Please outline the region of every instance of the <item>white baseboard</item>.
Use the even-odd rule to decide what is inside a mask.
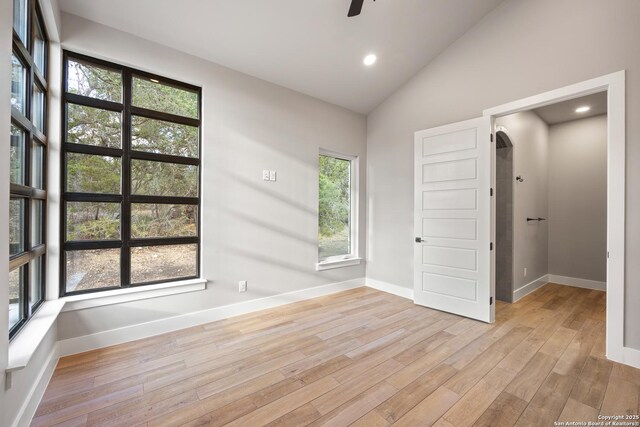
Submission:
[[[525,296],[540,288],[545,285],[549,282],[548,275],[545,275],[521,287],[513,292],[513,302],[516,302]]]
[[[30,425],[51,378],[53,374],[59,358],[59,344],[55,343],[45,363],[38,374],[37,378],[11,426],[15,427],[26,427]]]
[[[271,308],[359,287],[365,286],[365,278],[360,278],[306,289],[219,307],[158,320],[59,341],[61,357],[158,335],[252,312]]]
[[[414,300],[414,292],[413,288],[408,288],[386,282],[373,279],[369,278],[365,278],[366,286],[404,298]]]
[[[595,290],[606,291],[606,282],[595,281],[586,279],[576,278],[564,276],[549,274],[548,277],[549,282],[570,286],[582,288]]]
[[[629,347],[624,347],[623,352],[624,359],[622,363],[640,369],[640,351]]]

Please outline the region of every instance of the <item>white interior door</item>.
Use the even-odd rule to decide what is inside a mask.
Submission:
[[[416,132],[415,137],[415,203],[414,300],[416,304],[492,323],[496,319],[493,300],[495,295],[492,216],[493,212],[493,148],[491,133],[491,118],[485,117]]]

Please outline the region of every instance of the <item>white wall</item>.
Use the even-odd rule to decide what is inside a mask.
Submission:
[[[45,364],[51,357],[56,355],[56,327],[54,326],[46,335],[35,352],[26,368],[12,373],[12,384],[10,388],[5,387],[5,371],[8,359],[8,333],[0,333],[0,426],[9,426],[14,424],[26,409],[25,405],[32,393],[37,393],[43,390],[36,388],[45,385],[39,379],[47,375],[46,369],[50,369],[52,365]],[[5,83],[0,85],[0,135],[8,135],[10,126],[10,61],[12,38],[12,13],[0,13],[0,80]],[[8,217],[8,203],[0,203],[0,242],[6,242],[0,246],[0,276],[5,284],[8,276]],[[7,171],[9,167],[9,144],[0,142],[0,171]],[[0,200],[9,200],[9,173],[0,173]],[[41,2],[45,19],[52,18],[59,14],[56,3]],[[8,286],[0,286],[0,307],[8,307]],[[0,0],[0,11],[10,11],[14,8],[11,0]],[[4,314],[0,319],[0,331],[8,331],[8,317]],[[48,23],[49,36],[57,40],[57,27]],[[28,419],[22,418],[21,423],[28,423]]]
[[[362,165],[366,164],[366,121],[364,116],[162,46],[71,15],[62,14],[62,44],[67,49],[120,63],[200,86],[203,94],[203,242],[202,274],[210,282],[206,291],[191,293],[64,313],[58,319],[59,339],[66,339],[243,301],[364,277],[365,264],[320,272],[314,271],[317,260],[318,156],[320,147],[359,156]],[[360,248],[365,249],[365,168],[361,167]],[[278,170],[278,182],[264,182],[261,178],[262,169]],[[238,280],[248,280],[248,293],[238,294]],[[57,262],[53,262],[50,274],[57,278]]]
[[[410,288],[412,284],[413,222],[412,214],[413,204],[413,135],[415,131],[480,116],[485,109],[623,69],[627,70],[627,104],[626,273],[625,344],[640,350],[640,311],[636,309],[640,296],[640,242],[637,237],[640,233],[640,143],[640,122],[632,119],[640,114],[640,56],[635,54],[640,36],[640,2],[634,0],[507,0],[441,54],[369,115],[367,139],[368,171],[368,277]]]
[[[505,127],[514,147],[513,152],[514,177],[521,176],[524,182],[514,182],[513,241],[513,290],[517,289],[548,274],[548,221],[527,222],[526,217],[549,218],[548,201],[548,164],[549,144],[548,125],[533,112],[528,111],[503,117],[496,120],[496,125]],[[527,275],[523,274],[526,267]]]
[[[550,126],[549,181],[549,274],[606,282],[606,257],[607,163],[607,116],[604,115]]]
[[[0,147],[0,174],[0,200],[4,201],[0,205],[0,255],[0,305],[2,309],[0,319],[0,425],[8,425],[15,415],[12,409],[8,404],[8,398],[5,388],[5,378],[4,371],[7,366],[8,333],[4,332],[8,330],[8,318],[6,309],[9,305],[8,287],[9,263],[9,249],[7,243],[9,239],[9,205],[5,201],[9,200],[9,173],[5,172],[9,170],[9,145],[6,141],[10,131],[10,97],[12,26],[12,14],[2,12],[0,16],[0,81],[5,83],[0,85],[0,135],[5,135]],[[0,0],[0,10],[5,11],[12,10],[12,0]]]

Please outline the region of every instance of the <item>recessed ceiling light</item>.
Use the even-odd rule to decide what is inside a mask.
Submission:
[[[574,111],[577,113],[582,113],[586,112],[590,110],[590,107],[588,106],[581,106]]]
[[[155,83],[159,83],[159,80],[151,78],[150,81]]]
[[[366,56],[363,61],[364,65],[369,66],[373,65],[377,60],[377,56],[374,54],[370,54]]]

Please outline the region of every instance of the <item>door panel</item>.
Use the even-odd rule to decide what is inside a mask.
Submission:
[[[438,266],[448,267],[473,271],[477,269],[477,251],[468,249],[442,247],[423,245],[423,264],[440,265]]]
[[[481,118],[417,132],[415,143],[415,229],[416,243],[414,261],[414,299],[417,304],[492,323],[495,315],[494,306],[491,302],[495,292],[495,285],[492,278],[491,227],[492,203],[490,192],[492,180],[492,162],[491,123],[489,118]]]
[[[477,189],[455,189],[453,190],[436,190],[423,192],[423,209],[438,210],[465,209],[477,209]]]
[[[454,239],[477,240],[477,220],[473,219],[454,219],[432,218],[423,218],[423,228],[420,234],[425,237],[429,237]]]
[[[450,181],[456,181],[466,179],[473,179],[477,178],[476,163],[475,159],[465,159],[463,160],[457,160],[453,161],[432,163],[423,165],[423,183]]]

